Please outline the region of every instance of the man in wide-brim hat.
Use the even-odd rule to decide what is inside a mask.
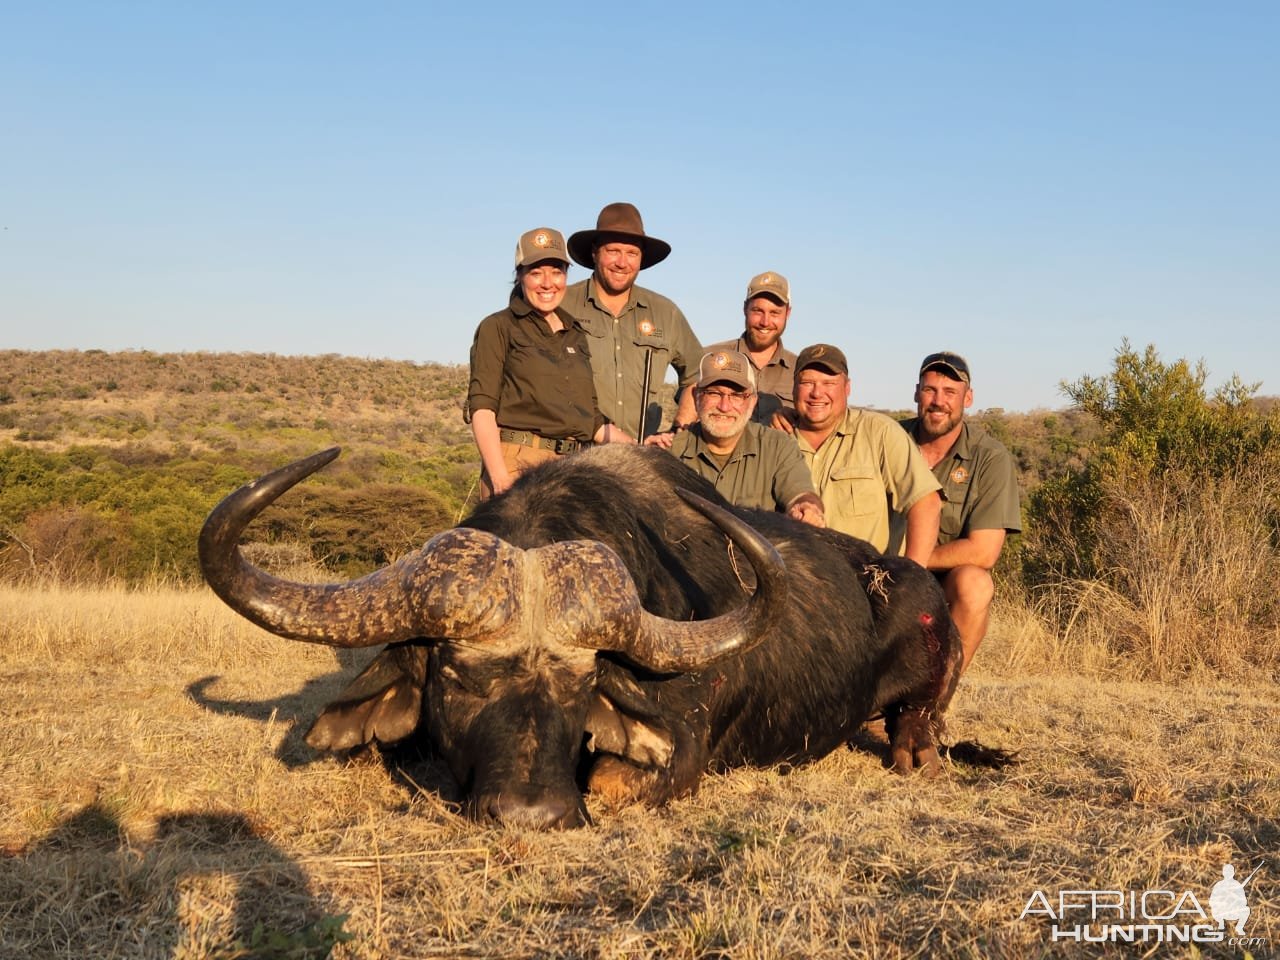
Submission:
[[[671,300],[635,284],[639,272],[667,258],[672,248],[664,241],[646,234],[639,210],[628,202],[609,203],[600,211],[595,229],[576,232],[567,241],[568,252],[574,261],[593,270],[591,277],[568,287],[562,307],[577,318],[587,333],[600,412],[636,438],[656,432],[662,415],[658,395],[668,365],[675,369],[683,392],[673,426],[681,430],[697,419],[690,388],[696,380],[703,350],[684,315]],[[649,395],[643,396],[646,364],[650,368]]]

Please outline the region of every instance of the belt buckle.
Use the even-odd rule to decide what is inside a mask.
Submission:
[[[555,441],[554,452],[558,454],[564,454],[573,452],[577,445],[577,441],[571,438],[560,438]]]

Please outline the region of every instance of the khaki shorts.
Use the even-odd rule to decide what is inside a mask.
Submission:
[[[504,464],[513,479],[535,465],[564,456],[548,449],[506,442],[500,442]],[[487,499],[494,495],[487,471],[482,467],[480,482],[480,499]]]

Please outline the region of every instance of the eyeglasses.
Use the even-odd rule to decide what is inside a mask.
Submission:
[[[700,397],[718,406],[723,400],[728,400],[731,405],[737,407],[743,406],[754,394],[750,391],[733,391],[721,389],[710,388],[699,391]]]

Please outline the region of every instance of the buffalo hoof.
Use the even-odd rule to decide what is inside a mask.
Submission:
[[[902,710],[887,724],[890,740],[890,754],[894,772],[904,775],[917,771],[927,778],[935,778],[941,774],[942,766],[938,748],[935,741],[933,723],[928,712],[920,708]]]

